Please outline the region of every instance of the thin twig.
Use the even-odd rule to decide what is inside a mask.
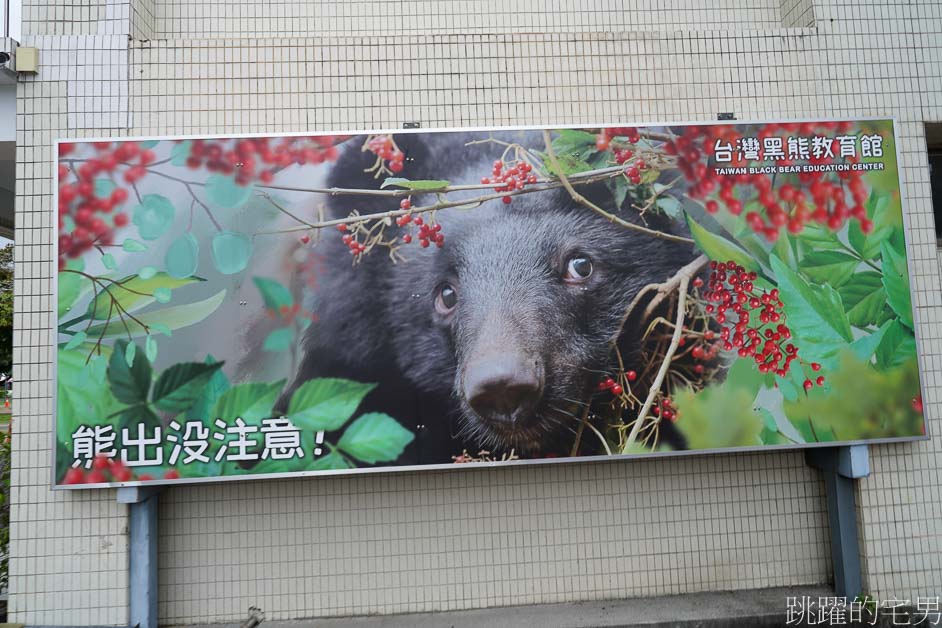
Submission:
[[[635,441],[647,415],[660,389],[664,379],[669,369],[673,356],[677,349],[683,333],[683,325],[685,313],[687,292],[690,280],[689,274],[680,275],[678,290],[677,314],[676,321],[670,344],[665,353],[660,367],[650,388],[646,399],[620,453],[627,453],[629,448]]]
[[[553,165],[559,180],[570,195],[574,201],[588,208],[613,223],[626,228],[639,231],[656,238],[673,241],[694,244],[692,239],[655,230],[626,221],[606,211],[576,191],[573,187],[568,178],[563,172],[552,144],[552,140],[549,131],[544,130],[543,133],[548,155]]]
[[[665,297],[671,293],[680,283],[685,278],[688,282],[709,262],[709,258],[705,255],[701,255],[677,271],[673,277],[664,283],[657,286],[658,293],[651,301],[646,308],[644,314],[645,318],[649,317],[661,303]]]
[[[591,405],[591,395],[589,399],[586,403],[584,411],[580,420],[580,423],[575,436],[575,440],[572,448],[570,456],[575,458],[578,454],[578,450],[580,445],[581,438],[584,428],[588,421],[588,416]]]

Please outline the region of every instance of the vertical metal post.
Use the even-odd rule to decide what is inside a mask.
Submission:
[[[145,489],[131,487],[118,489],[118,502],[130,504],[129,524],[129,625],[133,628],[158,628],[157,606],[158,584],[157,525],[158,491],[154,489]]]
[[[857,532],[855,490],[854,479],[868,476],[870,472],[867,445],[806,449],[806,460],[809,465],[820,470],[824,476],[830,533],[835,592],[837,596],[853,599],[862,593],[862,575],[859,544]]]

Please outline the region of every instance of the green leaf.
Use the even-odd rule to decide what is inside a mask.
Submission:
[[[794,334],[796,345],[800,347],[802,358],[819,362],[830,357],[853,340],[853,335],[840,296],[834,288],[828,285],[810,285],[799,275],[790,269],[777,257],[773,255],[770,259],[771,266],[777,280],[787,319],[786,323]]]
[[[607,181],[608,186],[613,195],[613,199],[616,209],[621,209],[627,196],[629,188],[628,183],[624,176],[619,176]]]
[[[166,335],[171,335],[165,331],[180,329],[199,322],[211,315],[224,301],[226,293],[225,289],[204,300],[188,304],[163,308],[156,311],[142,313],[134,315],[137,320],[125,319],[129,331],[125,331],[124,325],[113,323],[105,330],[103,324],[93,326],[88,332],[90,336],[96,337],[104,332],[104,338],[118,337],[125,336],[129,333],[133,336],[145,335],[147,331],[143,325]]]
[[[561,129],[556,132],[557,136],[552,142],[554,150],[558,155],[565,155],[574,157],[581,160],[588,160],[590,155],[594,153],[599,152],[596,145],[597,139],[596,135],[585,131],[572,129]]]
[[[864,234],[860,228],[859,221],[855,220],[850,221],[847,234],[849,243],[864,259],[871,260],[876,258],[880,253],[882,245],[892,234],[894,230],[901,227],[901,212],[890,204],[890,200],[887,196],[872,193],[865,203],[868,218],[873,222],[873,228],[869,234]]]
[[[807,245],[813,250],[841,248],[841,244],[836,234],[828,229],[815,225],[806,225],[805,227],[797,237],[799,241]]]
[[[870,334],[860,337],[849,346],[859,360],[869,362],[879,346],[882,342],[891,323],[887,322],[876,331]]]
[[[914,328],[909,275],[905,255],[897,250],[888,242],[884,241],[882,247],[883,284],[886,292],[887,302],[903,323],[907,325],[910,329]]]
[[[247,267],[252,253],[252,246],[250,238],[244,233],[228,231],[216,233],[212,241],[212,258],[216,267],[222,274],[229,275],[239,273]]]
[[[159,273],[147,279],[143,279],[138,275],[130,275],[120,280],[116,283],[106,283],[108,290],[99,289],[97,297],[90,302],[86,312],[89,317],[100,321],[109,317],[109,311],[112,317],[117,317],[117,308],[111,310],[112,300],[116,301],[124,311],[132,313],[141,309],[168,294],[170,290],[203,280],[199,278],[175,279],[164,273]]]
[[[108,199],[117,186],[109,177],[100,177],[94,180],[94,196],[100,199]]]
[[[263,349],[272,352],[282,352],[287,351],[290,347],[294,338],[294,330],[290,327],[284,327],[273,331],[266,337],[263,345]]]
[[[414,435],[403,427],[394,419],[386,414],[378,413],[368,413],[355,420],[345,431],[337,445],[339,449],[363,462],[370,464],[394,461],[401,455],[407,445],[414,439]]]
[[[681,214],[681,206],[678,200],[674,196],[665,196],[658,197],[658,199],[655,205],[658,210],[669,217],[677,220]]]
[[[83,331],[78,331],[64,346],[64,350],[70,350],[75,348],[82,344],[87,338],[87,334]]]
[[[558,165],[558,169],[552,158],[548,157],[544,160],[544,165],[550,175],[557,176],[561,173],[567,176],[578,173],[593,170],[593,166],[585,161],[567,154],[557,154]]]
[[[125,354],[125,360],[129,368],[133,366],[137,350],[137,345],[133,342],[129,342],[126,347]]]
[[[128,238],[123,241],[122,245],[122,249],[126,252],[143,252],[147,250],[147,246],[143,244],[136,240],[131,238]]]
[[[150,149],[155,147],[159,144],[159,140],[147,140],[139,142],[139,146],[144,149]]]
[[[206,422],[216,417],[210,417],[211,411],[223,393],[230,389],[230,383],[228,378],[222,369],[215,372],[200,393],[192,405],[186,412],[186,417],[192,419],[197,419]],[[204,361],[207,364],[214,364],[218,362],[213,356],[208,355]]]
[[[138,272],[138,278],[145,280],[150,279],[155,276],[158,272],[157,268],[153,266],[143,266]]]
[[[834,251],[815,251],[805,256],[799,263],[800,270],[814,282],[821,284],[827,283],[836,288],[847,282],[854,273],[860,262],[857,258],[842,252]]]
[[[170,152],[171,164],[176,167],[184,167],[190,155],[192,144],[192,140],[186,140],[174,145]]]
[[[132,221],[137,226],[140,236],[145,240],[155,240],[164,234],[174,222],[175,209],[172,203],[164,196],[156,194],[147,194],[142,199],[142,203],[134,208]]]
[[[313,431],[330,431],[338,429],[352,416],[362,400],[375,386],[375,384],[361,383],[342,379],[323,378],[307,381],[294,391],[289,404],[288,418],[297,426]]]
[[[247,202],[251,196],[253,191],[253,185],[240,185],[236,182],[234,177],[218,174],[214,174],[208,178],[205,189],[207,194],[214,204],[224,208],[236,208],[241,206]]]
[[[755,394],[745,388],[720,384],[709,385],[698,393],[686,388],[675,392],[674,401],[681,415],[677,426],[687,439],[691,449],[709,449],[760,445],[760,434],[764,426],[763,415],[754,408]]]
[[[61,319],[65,313],[69,312],[82,293],[86,286],[87,280],[83,276],[76,273],[66,272],[59,272],[57,276],[58,285],[57,306],[57,316]],[[80,260],[74,260],[67,263],[66,269],[82,271],[84,265]]]
[[[117,340],[114,345],[114,350],[109,361],[107,372],[107,379],[115,399],[130,405],[146,403],[152,375],[151,366],[144,355],[130,349],[135,344],[122,340]],[[131,359],[127,360],[129,354]]]
[[[114,257],[109,253],[102,255],[101,260],[106,269],[111,270],[115,270],[117,267],[117,263]]]
[[[254,277],[253,280],[255,284],[262,296],[266,307],[277,312],[283,307],[291,307],[294,303],[294,299],[289,289],[279,282],[271,279],[260,277]]]
[[[199,255],[199,245],[197,239],[192,233],[188,232],[182,235],[171,244],[165,255],[165,265],[170,276],[176,278],[185,278],[193,275],[197,270]]]
[[[876,350],[876,364],[878,368],[885,369],[903,364],[915,358],[916,352],[916,345],[913,331],[898,320],[894,320],[887,323],[884,335]]]
[[[221,418],[227,422],[241,417],[248,424],[258,424],[261,419],[273,416],[273,408],[280,394],[285,382],[283,380],[275,383],[245,383],[234,386],[221,394],[212,409],[209,419]]]
[[[711,232],[700,225],[687,213],[687,223],[690,231],[699,249],[712,260],[720,262],[734,261],[749,271],[761,271],[760,266],[752,256],[733,242]]]
[[[801,429],[801,423],[811,417],[817,440],[826,441],[838,440],[843,441],[920,435],[923,424],[923,417],[912,409],[911,400],[919,394],[919,377],[914,354],[901,365],[880,371],[872,367],[867,360],[862,360],[848,350],[840,355],[836,368],[828,370],[825,386],[813,388],[794,402],[785,402],[786,415]]]
[[[222,367],[222,361],[209,364],[203,363],[182,363],[172,366],[163,372],[155,383],[152,398],[153,403],[158,409],[169,412],[180,412],[190,407],[198,398],[203,388],[208,382],[214,373]]]
[[[416,180],[414,181],[403,178],[391,177],[385,179],[380,188],[384,188],[391,186],[412,190],[425,191],[434,191],[442,189],[450,185],[450,181],[446,180]]]
[[[875,323],[880,316],[886,302],[886,296],[883,286],[882,274],[874,271],[865,271],[853,275],[849,282],[839,288],[839,293],[844,304],[848,319],[851,325],[861,328],[865,328]]]
[[[352,468],[351,464],[340,454],[336,452],[332,452],[318,458],[310,465],[309,470],[336,470]]]
[[[145,353],[148,360],[152,363],[156,360],[158,349],[155,339],[152,336],[148,335],[145,342]]]
[[[122,405],[114,397],[108,385],[107,379],[98,377],[98,365],[108,363],[101,355],[93,358],[90,365],[85,363],[89,351],[83,350],[61,350],[57,351],[56,437],[58,442],[67,444],[71,450],[71,435],[81,424],[90,425],[93,420],[106,417],[119,409]],[[122,352],[117,352],[125,369]]]

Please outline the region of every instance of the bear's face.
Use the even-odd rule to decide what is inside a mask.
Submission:
[[[576,204],[564,193],[548,192],[517,197],[509,206],[496,202],[468,211],[441,212],[439,217],[447,240],[443,249],[408,250],[409,258],[395,267],[387,320],[399,321],[391,331],[399,368],[421,391],[449,393],[458,401],[460,430],[484,447],[539,453],[557,436],[577,430],[590,391],[607,372],[613,341],[621,335],[622,318],[630,301],[645,284],[666,279],[665,264],[680,266],[685,261],[664,251],[666,244],[620,227]]]

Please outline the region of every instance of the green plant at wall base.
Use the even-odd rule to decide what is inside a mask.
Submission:
[[[12,438],[10,432],[0,432],[0,591],[7,588],[9,572],[10,510],[10,500],[12,453]]]

